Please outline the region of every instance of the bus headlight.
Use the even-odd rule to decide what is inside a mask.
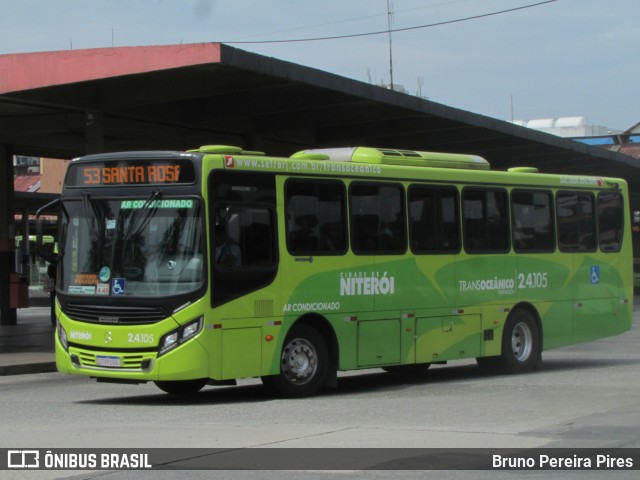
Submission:
[[[159,348],[158,357],[163,355],[185,342],[196,335],[201,331],[203,324],[203,318],[202,316],[170,332],[162,337],[159,344]]]
[[[60,323],[61,322],[57,322],[57,327],[58,337],[60,342],[64,349],[68,352],[68,342],[67,335],[65,330]]]

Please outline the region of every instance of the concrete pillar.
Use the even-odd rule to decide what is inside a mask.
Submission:
[[[10,147],[0,144],[0,325],[13,325],[17,324],[16,308],[10,308],[10,275],[15,269],[15,239],[14,216],[14,192],[13,183],[14,179],[13,160]]]

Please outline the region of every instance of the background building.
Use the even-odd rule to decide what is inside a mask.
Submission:
[[[599,136],[616,134],[622,132],[611,128],[599,125],[589,125],[586,118],[582,116],[550,118],[524,120],[515,120],[511,123],[565,138]]]

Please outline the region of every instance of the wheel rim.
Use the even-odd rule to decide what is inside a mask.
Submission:
[[[309,382],[314,376],[318,367],[318,357],[317,352],[313,344],[304,338],[297,338],[290,341],[283,350],[282,357],[282,372],[289,382],[298,385],[303,385]]]
[[[516,324],[513,330],[511,339],[512,351],[514,356],[517,361],[523,362],[527,360],[532,352],[533,336],[531,329],[526,323],[522,322]]]

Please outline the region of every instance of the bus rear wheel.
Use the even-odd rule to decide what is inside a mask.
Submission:
[[[208,379],[203,379],[176,381],[154,381],[155,385],[163,391],[173,395],[187,395],[194,394],[201,390],[208,382]]]
[[[328,351],[326,343],[318,331],[314,328],[304,324],[294,326],[285,340],[280,359],[280,375],[262,377],[263,383],[282,397],[297,398],[313,395],[324,385],[328,370]]]
[[[525,309],[517,309],[508,318],[503,331],[502,344],[502,355],[494,357],[477,358],[479,366],[487,370],[513,374],[530,372],[536,370],[540,365],[542,348],[541,333],[532,313]]]

